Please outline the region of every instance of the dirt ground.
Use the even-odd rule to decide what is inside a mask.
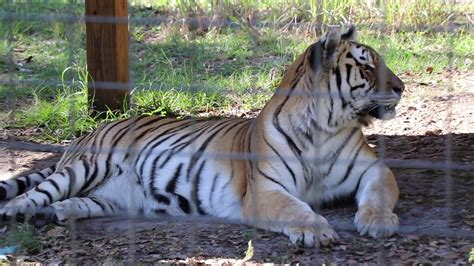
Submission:
[[[390,238],[379,240],[358,236],[352,224],[356,208],[350,204],[322,210],[322,214],[334,225],[340,236],[339,242],[333,246],[317,249],[305,249],[293,247],[286,236],[255,229],[248,226],[209,219],[198,221],[194,219],[177,220],[169,217],[158,220],[122,220],[114,218],[80,221],[70,227],[47,226],[38,229],[38,236],[44,244],[43,250],[36,254],[23,254],[27,260],[50,263],[76,262],[85,264],[129,261],[146,263],[159,262],[200,264],[207,263],[242,263],[249,243],[252,239],[253,255],[247,262],[300,263],[304,264],[325,263],[407,263],[468,264],[469,253],[474,248],[474,73],[452,73],[446,72],[428,82],[421,82],[407,73],[403,77],[408,88],[398,109],[399,114],[396,119],[376,123],[366,130],[369,141],[388,161],[395,173],[401,190],[401,196],[395,211],[400,217],[400,233]],[[20,136],[21,132],[4,132],[0,144],[0,179],[24,170],[46,166],[58,159],[58,153],[33,152],[6,149],[13,135]],[[445,161],[451,161],[454,169],[446,169]],[[8,233],[9,227],[0,227],[0,232]]]

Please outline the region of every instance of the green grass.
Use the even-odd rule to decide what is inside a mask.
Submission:
[[[192,115],[208,114],[233,115],[260,109],[269,98],[281,79],[284,69],[310,44],[317,40],[313,34],[300,28],[289,30],[274,28],[250,29],[246,27],[198,32],[186,30],[178,26],[149,26],[140,25],[131,27],[130,35],[134,41],[131,47],[131,68],[136,86],[132,95],[132,111],[119,116],[108,113],[105,121],[126,117],[133,113]],[[0,32],[3,38],[0,42],[0,79],[54,81],[25,86],[0,86],[0,118],[6,121],[12,110],[8,103],[17,98],[14,120],[0,126],[12,128],[35,128],[42,132],[41,137],[44,141],[59,142],[76,137],[95,128],[104,121],[90,115],[87,107],[86,86],[87,78],[84,25],[67,25],[57,22],[0,21]],[[322,16],[323,21],[337,24],[351,10],[354,22],[368,23],[377,22],[377,16],[392,27],[416,25],[428,26],[427,30],[400,32],[378,31],[365,26],[360,27],[360,41],[373,47],[383,55],[387,63],[396,74],[409,73],[423,79],[430,79],[452,65],[460,71],[473,71],[473,64],[467,64],[466,58],[472,58],[473,33],[462,27],[455,33],[435,33],[428,28],[441,25],[451,11],[456,10],[459,6],[440,6],[427,0],[421,1],[417,8],[412,1],[393,0],[382,3],[392,2],[403,10],[403,19],[394,6],[382,5],[369,9],[350,1],[324,1],[323,10],[319,13],[316,1],[261,1],[224,1],[225,16],[244,25],[243,14],[252,9],[257,20],[264,22],[286,23],[293,18],[301,22],[311,22]],[[148,18],[160,14],[170,13],[177,16],[194,12],[199,7],[206,14],[219,7],[212,6],[212,1],[196,1],[194,6],[185,1],[168,2],[167,1],[131,1],[130,15]],[[80,13],[83,7],[81,1],[72,9],[69,1],[59,0],[26,5],[23,0],[5,10],[22,14]],[[23,61],[31,55],[33,60],[28,64]],[[428,67],[433,68],[433,74],[426,71]]]
[[[472,248],[471,249],[471,250],[468,256],[469,256],[468,258],[468,262],[470,263],[474,263],[474,247]]]
[[[384,24],[388,27],[398,28],[403,25],[420,25],[431,26],[444,24],[453,12],[459,12],[474,9],[474,4],[470,3],[462,5],[454,4],[450,1],[428,0],[396,0],[374,1],[336,0],[331,1],[313,0],[264,0],[260,1],[238,0],[228,0],[218,1],[222,4],[215,6],[215,1],[207,0],[177,0],[173,1],[159,0],[135,0],[129,2],[131,6],[142,8],[152,8],[164,10],[173,10],[183,16],[193,15],[198,17],[200,14],[211,15],[218,9],[226,16],[238,21],[241,16],[250,10],[254,11],[255,16],[266,22],[277,22],[286,23],[292,21],[318,21],[325,24],[338,24],[345,23],[349,20],[356,24]]]
[[[449,66],[456,66],[459,71],[473,70],[472,65],[465,64],[465,59],[472,56],[472,48],[474,44],[474,36],[472,33],[462,32],[456,34],[442,33],[433,33],[418,32],[414,33],[398,33],[393,35],[387,36],[368,35],[360,34],[360,42],[369,44],[382,54],[389,67],[396,73],[410,72],[419,75],[425,75],[427,67],[432,67],[434,73],[439,73]]]
[[[43,93],[40,89],[31,91],[34,97],[34,101],[30,107],[20,111],[15,124],[8,126],[21,128],[28,127],[35,127],[42,130],[42,138],[49,141],[56,142],[89,132],[97,126],[97,121],[89,115],[89,111],[87,107],[87,73],[78,69],[68,68],[62,72],[62,83],[65,84],[64,78],[68,72],[75,72],[71,84],[63,85],[61,89],[57,89],[54,96],[46,98],[44,94],[49,95],[49,93]]]
[[[17,254],[36,254],[44,248],[44,244],[37,238],[34,226],[30,224],[26,223],[17,224],[14,229],[10,231],[7,235],[0,237],[0,247],[15,246],[17,247]]]

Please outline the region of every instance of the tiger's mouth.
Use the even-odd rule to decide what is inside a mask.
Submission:
[[[396,109],[395,111],[396,104],[393,104],[389,105],[377,105],[369,110],[368,111],[368,115],[378,119],[385,120],[393,119],[396,115]]]
[[[396,109],[395,109],[398,103],[398,102],[393,103],[393,102],[389,103],[371,102],[363,107],[359,112],[357,112],[360,118],[366,118],[371,117],[382,120],[386,120],[393,119],[396,115]]]

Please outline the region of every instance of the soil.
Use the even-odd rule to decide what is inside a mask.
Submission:
[[[73,262],[84,264],[131,261],[147,263],[159,262],[201,264],[206,263],[261,263],[265,262],[314,264],[319,263],[408,263],[468,264],[469,252],[474,251],[474,73],[454,73],[446,72],[434,77],[432,82],[421,82],[407,72],[402,78],[406,81],[407,89],[398,109],[398,118],[388,121],[378,121],[366,130],[369,141],[382,156],[387,159],[396,176],[401,192],[400,200],[395,210],[400,219],[400,233],[387,239],[377,240],[359,236],[351,223],[356,209],[351,203],[321,210],[321,212],[337,230],[340,237],[339,242],[329,247],[308,249],[293,246],[286,236],[252,228],[245,225],[207,218],[203,219],[188,218],[179,220],[169,217],[157,220],[107,218],[80,221],[68,227],[47,226],[37,229],[37,234],[44,246],[39,253],[17,258],[24,260],[51,263]],[[53,163],[58,159],[59,154],[7,149],[13,133],[4,131],[4,135],[10,136],[0,141],[0,178],[28,169],[38,169]],[[248,261],[244,258],[249,244],[252,239],[253,255]],[[0,232],[9,232],[10,226],[0,227]],[[447,169],[446,165],[452,165],[454,169]]]

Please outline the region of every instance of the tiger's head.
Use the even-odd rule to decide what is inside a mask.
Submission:
[[[318,120],[320,126],[328,130],[335,130],[339,127],[351,122],[368,124],[372,118],[386,120],[394,118],[396,113],[395,108],[399,102],[405,85],[386,65],[381,55],[370,47],[357,42],[355,27],[351,27],[347,32],[341,34],[339,28],[333,28],[317,42],[308,47],[304,53],[288,68],[279,89],[296,96],[298,92],[307,97],[294,97],[297,102],[293,105],[305,110],[305,117]],[[313,96],[308,98],[308,93]]]
[[[333,28],[324,36],[319,40],[322,50],[322,54],[319,58],[313,54],[311,59],[313,66],[319,65],[328,75],[328,79],[330,92],[340,98],[342,108],[347,108],[346,112],[351,111],[352,115],[356,115],[360,120],[365,121],[372,117],[384,120],[393,119],[396,113],[395,108],[399,102],[404,89],[404,84],[386,65],[381,55],[369,46],[356,42],[356,31],[354,25],[345,33],[341,35],[338,28]],[[337,88],[337,92],[332,89]]]

